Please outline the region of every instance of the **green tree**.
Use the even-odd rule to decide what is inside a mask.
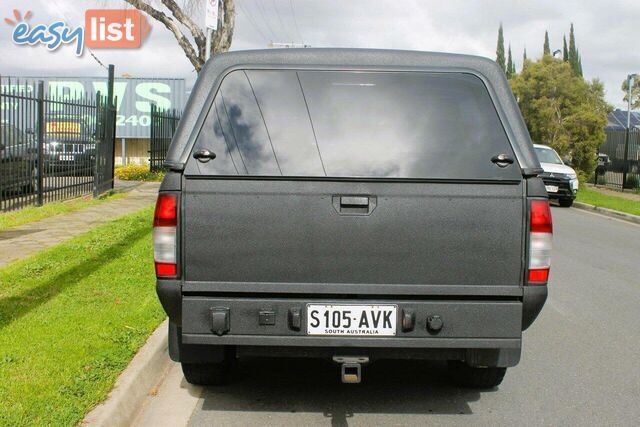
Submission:
[[[543,50],[543,56],[546,55],[551,55],[550,44],[548,31],[545,31],[545,36]]]
[[[579,77],[583,77],[583,72],[582,65],[581,56],[578,50],[578,59],[577,74]]]
[[[569,53],[567,45],[566,35],[564,35],[563,38],[563,61],[568,62],[569,60]]]
[[[513,61],[511,47],[509,44],[508,51],[508,59],[506,69],[506,75],[508,79],[510,79],[516,74],[515,65]]]
[[[549,55],[545,55],[542,59],[536,62],[528,61],[527,67],[510,81],[513,90],[532,138],[534,142],[549,145],[558,151],[562,157],[571,156],[582,180],[586,179],[595,169],[596,160],[595,156],[596,150],[605,140],[604,128],[607,122],[607,116],[611,109],[604,99],[604,85],[598,80],[588,82],[573,73],[570,64],[555,60]]]
[[[575,38],[574,26],[571,22],[569,44],[568,59],[572,70],[576,76],[582,76],[581,66],[581,62],[578,51]]]
[[[522,69],[524,70],[528,62],[526,47],[525,46],[523,53],[523,58]]]
[[[640,109],[640,78],[635,78],[631,86],[631,109]],[[628,82],[626,78],[622,84],[621,88],[624,92],[623,102],[628,102]]]
[[[505,74],[507,72],[505,60],[504,38],[502,22],[499,27],[496,54],[496,61]]]

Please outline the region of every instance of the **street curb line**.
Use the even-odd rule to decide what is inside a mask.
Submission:
[[[638,224],[640,224],[640,216],[635,215],[622,212],[606,208],[596,206],[580,202],[574,202],[573,207],[584,210],[594,211],[606,216]]]
[[[102,427],[131,425],[146,399],[152,389],[159,384],[162,380],[170,365],[168,354],[168,340],[167,336],[168,320],[165,320],[153,333],[118,378],[106,400],[87,414],[81,424],[87,426],[98,426]]]

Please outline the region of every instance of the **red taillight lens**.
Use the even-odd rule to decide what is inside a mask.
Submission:
[[[532,200],[530,204],[530,224],[529,247],[529,260],[527,278],[527,283],[538,285],[547,283],[549,274],[552,244],[552,219],[549,204],[547,200]]]
[[[171,226],[177,226],[177,194],[171,194],[161,193],[158,197],[154,214],[154,227]]]
[[[153,240],[154,250],[154,259],[157,278],[177,278],[177,215],[178,197],[176,194],[162,193],[158,195],[154,216]]]
[[[531,200],[530,223],[530,232],[552,233],[552,220],[550,207],[548,201],[544,200]]]
[[[528,276],[528,282],[531,284],[542,284],[548,281],[549,272],[549,268],[544,269],[529,269]]]
[[[177,264],[163,263],[155,262],[156,275],[159,277],[175,277],[177,274]]]

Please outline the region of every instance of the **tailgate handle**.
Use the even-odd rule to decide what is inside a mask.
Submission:
[[[340,206],[343,207],[365,207],[365,208],[369,206],[369,197],[357,196],[340,196]]]
[[[332,198],[332,203],[336,212],[341,215],[361,215],[368,216],[374,211],[377,205],[377,196],[345,195],[334,195]]]

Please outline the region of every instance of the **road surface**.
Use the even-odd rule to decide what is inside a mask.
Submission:
[[[150,398],[138,421],[139,425],[243,426],[252,425],[318,425],[347,426],[400,425],[605,425],[637,425],[640,421],[640,226],[579,210],[554,208],[554,250],[549,299],[540,317],[524,334],[522,360],[517,367],[509,369],[502,385],[495,390],[481,392],[453,387],[447,382],[445,364],[429,362],[379,362],[363,368],[363,385],[344,385],[340,383],[337,365],[317,360],[250,360],[241,362],[237,381],[229,387],[212,387],[203,389],[186,384],[177,365],[173,367],[157,394]]]

